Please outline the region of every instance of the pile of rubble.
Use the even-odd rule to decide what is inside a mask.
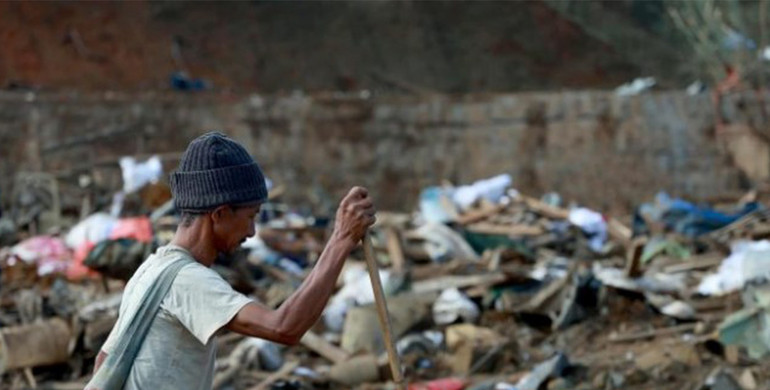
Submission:
[[[467,186],[427,188],[419,197],[419,210],[411,214],[380,212],[372,234],[399,351],[410,389],[760,389],[769,376],[762,358],[770,352],[770,287],[766,283],[770,269],[770,213],[750,197],[717,209],[659,195],[626,218],[613,218],[576,205],[565,206],[557,193],[533,199],[510,188],[510,178],[504,175]],[[169,241],[179,220],[170,201],[149,212],[127,218],[104,213],[90,214],[68,229],[44,235],[29,235],[19,229],[6,232],[0,257],[0,388],[81,389],[87,380],[96,355],[116,319],[123,284],[148,254]],[[234,334],[223,334],[219,339],[215,389],[392,388],[383,337],[380,331],[362,249],[352,253],[322,319],[296,346],[288,347]],[[238,290],[276,308],[297,288],[316,260],[333,226],[328,218],[301,215],[279,202],[281,188],[275,188],[262,212],[257,234],[235,256],[219,259],[213,267]]]

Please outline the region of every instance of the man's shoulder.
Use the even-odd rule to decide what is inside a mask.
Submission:
[[[143,283],[151,282],[172,262],[176,260],[186,260],[186,264],[183,264],[177,275],[184,274],[188,276],[206,275],[209,269],[198,262],[184,251],[174,250],[168,246],[164,246],[159,248],[143,262],[129,281],[129,285],[137,283],[143,284],[140,280],[146,281]]]
[[[180,269],[174,279],[172,286],[172,290],[193,288],[198,290],[221,289],[223,283],[228,284],[216,271],[198,262],[186,251],[181,248],[168,245],[159,248],[145,263],[149,263],[147,273],[153,275],[159,274],[170,262],[180,259],[186,259],[187,261]]]
[[[152,266],[157,268],[162,269],[171,262],[177,260],[184,260],[187,262],[180,268],[180,272],[190,272],[197,273],[210,271],[208,267],[206,267],[195,260],[187,251],[182,248],[171,245],[167,245],[159,248],[151,257],[148,261],[153,263]]]

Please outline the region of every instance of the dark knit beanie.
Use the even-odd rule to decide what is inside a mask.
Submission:
[[[219,132],[210,132],[199,137],[192,141],[182,156],[179,167],[170,177],[172,195],[177,209],[195,211],[208,211],[223,205],[255,204],[267,200],[267,189],[262,171],[243,146]]]

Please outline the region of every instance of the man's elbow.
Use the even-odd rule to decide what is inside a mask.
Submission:
[[[303,329],[298,329],[287,325],[279,321],[269,325],[255,321],[248,324],[241,329],[230,329],[243,334],[250,336],[264,339],[289,346],[297,345],[300,341],[304,333]]]
[[[288,346],[294,346],[300,343],[304,332],[289,331],[285,332],[280,331],[275,335],[275,339],[271,340]]]
[[[274,311],[264,310],[256,310],[257,306],[238,314],[228,327],[231,330],[243,334],[264,339],[289,346],[297,345],[307,330],[304,326],[286,315],[286,311],[279,309]]]

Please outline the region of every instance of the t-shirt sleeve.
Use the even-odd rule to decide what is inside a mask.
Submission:
[[[230,321],[244,306],[253,300],[236,291],[220,276],[215,271],[198,264],[192,264],[181,269],[176,278],[162,307],[179,320],[184,327],[188,330],[203,344],[207,344],[211,336]]]

